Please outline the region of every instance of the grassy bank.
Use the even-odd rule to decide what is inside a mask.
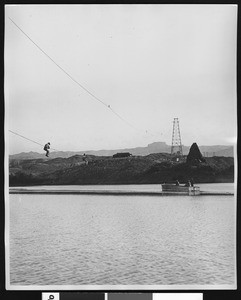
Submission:
[[[87,156],[88,161],[88,165],[85,164],[81,155],[77,155],[67,158],[57,158],[53,159],[49,158],[26,160],[10,160],[9,176],[10,186],[39,185],[89,185],[93,184],[97,185],[102,184],[153,184],[166,182],[173,182],[177,179],[182,183],[193,177],[195,183],[207,183],[230,182],[234,182],[234,159],[231,157],[214,157],[206,158],[206,162],[202,163],[194,163],[190,164],[186,163],[186,159],[184,156],[181,162],[175,162],[169,154],[160,153],[143,156],[135,156],[124,158],[115,158],[108,156],[95,156],[91,155]]]

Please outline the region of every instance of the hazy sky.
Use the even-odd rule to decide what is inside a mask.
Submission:
[[[40,146],[8,132],[11,130],[41,144],[51,141],[51,146],[58,150],[93,150],[145,146],[149,143],[161,141],[171,144],[173,118],[179,117],[182,143],[189,147],[194,141],[199,145],[230,144],[236,138],[236,55],[237,33],[237,5],[194,5],[10,5],[5,7],[5,74],[6,138],[10,154],[25,151],[43,151]],[[106,104],[102,104],[72,80],[45,55],[9,19],[10,17],[39,47],[80,84]],[[120,116],[115,115],[108,105]]]

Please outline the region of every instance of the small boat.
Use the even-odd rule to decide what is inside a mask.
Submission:
[[[189,195],[191,196],[200,195],[200,187],[194,186],[186,186],[171,184],[162,184],[162,193],[165,194],[182,195]]]

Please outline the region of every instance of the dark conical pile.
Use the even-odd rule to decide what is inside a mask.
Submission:
[[[187,161],[188,163],[193,162],[205,162],[205,160],[202,155],[197,144],[195,143],[194,142],[190,148],[189,153],[187,156]]]

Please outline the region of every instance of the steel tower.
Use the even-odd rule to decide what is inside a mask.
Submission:
[[[181,156],[183,155],[181,139],[180,129],[179,125],[179,121],[178,118],[174,118],[173,125],[172,140],[171,153],[172,155],[177,154],[175,155]]]

